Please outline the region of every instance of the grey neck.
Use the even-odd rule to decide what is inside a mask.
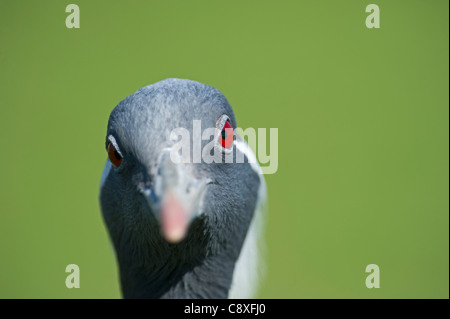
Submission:
[[[119,256],[119,262],[123,295],[126,298],[227,298],[231,283],[234,265],[234,261],[230,263],[230,259],[220,255],[204,257],[201,257],[196,260],[182,262],[176,257],[176,251],[174,255],[166,254],[165,258],[161,260],[161,255],[153,259],[162,261],[154,265],[149,260],[138,258],[131,258],[125,259]]]

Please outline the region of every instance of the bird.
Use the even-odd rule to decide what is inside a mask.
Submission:
[[[193,80],[169,78],[141,88],[118,103],[111,112],[108,120],[105,148],[108,157],[101,176],[99,200],[104,223],[113,246],[119,270],[120,284],[123,298],[165,298],[174,299],[195,298],[254,298],[264,275],[264,234],[267,206],[267,188],[261,169],[254,154],[242,136],[236,133],[237,122],[231,106],[223,94],[216,88]],[[184,143],[194,149],[184,154],[176,149],[178,140],[171,136],[179,130],[190,136]],[[211,135],[196,132],[194,123],[213,130]],[[199,147],[202,151],[201,160],[193,161],[194,153]],[[204,157],[212,154],[215,161],[205,161]],[[226,156],[231,156],[232,160],[225,160]],[[238,162],[239,156],[245,160]]]

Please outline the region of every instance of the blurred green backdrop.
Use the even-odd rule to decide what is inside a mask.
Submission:
[[[268,298],[449,298],[448,123],[449,48],[448,1],[112,1],[8,1],[0,0],[0,177],[0,298],[120,298],[115,257],[101,217],[98,202],[99,181],[106,157],[104,141],[109,113],[118,102],[141,87],[169,77],[190,78],[216,87],[225,94],[234,108],[240,127],[275,127],[279,129],[279,168],[276,174],[267,176],[270,209],[267,232],[268,254],[268,275],[258,296]],[[71,263],[79,264],[81,271],[81,289],[65,288],[65,266]],[[380,6],[381,29],[366,29],[365,6],[373,2]],[[67,29],[65,6],[70,3],[78,3],[81,13],[81,29]],[[381,272],[381,289],[367,289],[365,267],[372,263],[379,264]]]

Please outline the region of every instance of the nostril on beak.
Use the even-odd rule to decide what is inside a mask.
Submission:
[[[206,182],[206,185],[219,185],[219,183],[215,180],[208,179]]]

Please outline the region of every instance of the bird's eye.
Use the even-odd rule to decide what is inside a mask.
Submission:
[[[113,166],[117,168],[118,167],[121,165],[123,159],[111,142],[108,143],[108,148],[107,148],[109,160],[110,160]]]
[[[233,129],[228,119],[225,123],[223,128],[219,137],[219,142],[222,147],[226,149],[230,148],[232,146],[234,139],[234,134]]]

